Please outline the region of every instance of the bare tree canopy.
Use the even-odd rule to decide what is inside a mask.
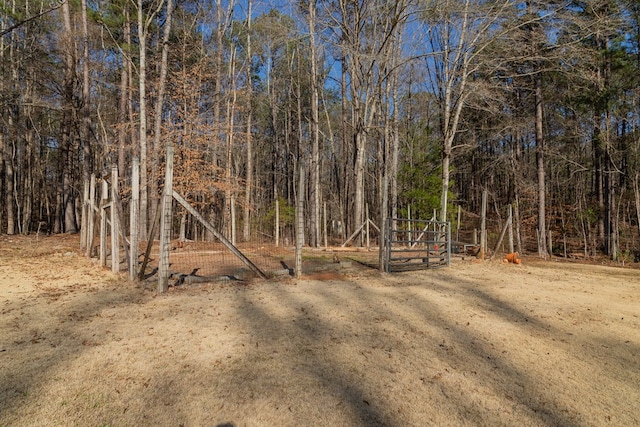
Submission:
[[[296,1],[276,9],[264,1],[150,1],[66,2],[1,0],[0,13],[0,225],[3,233],[31,233],[45,224],[52,232],[74,232],[83,225],[79,215],[83,184],[91,174],[104,177],[116,164],[126,178],[135,158],[140,160],[140,236],[148,234],[163,185],[164,151],[171,144],[176,154],[174,186],[230,240],[250,240],[256,231],[273,236],[276,204],[287,227],[287,214],[301,198],[306,206],[305,242],[316,247],[328,239],[340,243],[370,221],[380,226],[387,218],[404,217],[458,221],[457,210],[468,214],[457,227],[469,232],[459,239],[471,240],[483,192],[487,192],[493,227],[500,230],[511,206],[518,250],[536,252],[542,257],[572,252],[616,258],[632,254],[640,240],[640,147],[639,142],[640,10],[636,4],[611,0],[590,0],[581,3],[455,0]],[[300,165],[304,165],[305,187],[299,192]],[[181,234],[191,234],[184,218]]]

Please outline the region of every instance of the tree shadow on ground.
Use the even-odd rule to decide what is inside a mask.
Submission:
[[[87,324],[105,309],[130,304],[142,304],[147,297],[132,285],[95,283],[79,283],[61,287],[46,286],[42,289],[31,292],[29,296],[5,302],[2,308],[2,327],[7,331],[7,326],[17,331],[3,338],[1,360],[4,369],[0,369],[0,414],[19,413],[21,407],[30,399],[37,398],[32,395],[33,390],[54,379],[57,371],[64,368],[67,363],[104,342],[112,339],[107,333],[97,336],[86,329]]]
[[[451,282],[445,271],[366,276],[351,280],[263,282],[250,285],[226,285],[152,299],[138,290],[107,285],[94,290],[88,288],[66,301],[63,295],[40,294],[40,298],[61,299],[41,319],[31,312],[28,299],[3,308],[3,322],[39,326],[37,330],[21,329],[0,355],[4,360],[29,360],[35,347],[41,350],[28,365],[2,370],[0,413],[18,413],[30,397],[25,395],[42,383],[55,381],[56,372],[86,352],[109,344],[108,351],[122,351],[139,343],[124,336],[130,330],[154,335],[147,348],[135,351],[133,378],[119,378],[113,373],[103,379],[120,388],[106,396],[116,402],[106,408],[105,420],[112,424],[155,423],[194,425],[385,425],[514,425],[518,424],[578,426],[591,423],[587,414],[555,398],[557,391],[542,368],[549,365],[544,353],[550,351],[575,359],[574,350],[580,348],[587,367],[601,355],[592,346],[621,344],[610,338],[578,335],[566,344],[560,340],[567,331],[524,310],[521,305],[503,299],[470,279]],[[490,329],[491,321],[511,329],[537,344],[540,352],[531,354],[530,367],[522,363],[520,350]],[[637,345],[630,341],[627,354],[616,353],[609,362],[637,366]],[[111,331],[90,332],[86,324],[101,316],[113,316]],[[106,371],[123,366],[117,354],[104,354],[98,362]],[[634,387],[636,377],[614,374],[611,383]],[[120,319],[122,309],[136,303],[141,308],[136,318]],[[598,397],[594,379],[594,390],[587,391],[585,402]],[[190,317],[181,315],[187,309],[194,311]],[[48,336],[63,337],[53,344]],[[452,310],[458,304],[464,311]]]
[[[477,366],[475,371],[489,375],[498,368],[510,382],[520,385],[515,389],[481,378],[475,382],[493,384],[493,393],[500,398],[510,398],[525,408],[534,423],[569,426],[580,424],[565,415],[562,407],[557,407],[548,391],[536,386],[536,382],[510,362],[507,355],[485,343],[467,329],[457,324],[441,313],[437,305],[407,290],[394,294],[392,298],[404,300],[401,305],[395,304],[376,291],[358,284],[342,283],[340,293],[333,293],[331,287],[315,287],[312,292],[318,292],[324,301],[323,307],[333,307],[331,317],[341,319],[337,324],[313,306],[303,294],[289,292],[286,287],[273,287],[277,299],[287,313],[296,313],[296,316],[274,316],[258,302],[251,300],[251,294],[242,293],[241,315],[252,330],[250,334],[262,343],[272,343],[272,350],[287,354],[297,365],[283,368],[296,372],[289,373],[292,378],[301,372],[310,382],[320,388],[319,392],[329,394],[349,408],[342,416],[350,417],[347,422],[363,425],[404,425],[407,421],[416,423],[415,414],[403,414],[402,397],[383,391],[380,387],[392,387],[393,370],[416,368],[415,379],[433,383],[437,372],[429,377],[430,372],[416,364],[403,365],[402,357],[429,364],[429,357],[441,358],[440,363],[450,366],[460,362]],[[448,410],[456,411],[459,422],[475,420],[487,425],[497,422],[470,398],[467,402],[464,395],[448,394]],[[505,311],[510,319],[525,319],[525,315],[502,301],[495,300],[487,295],[484,301],[486,308],[496,311]],[[342,358],[335,337],[345,337],[354,348],[350,356],[364,353],[365,357],[353,360]],[[409,342],[417,339],[431,341],[433,349],[422,358],[411,349]],[[258,355],[245,354],[245,361],[236,369],[252,372],[256,381],[260,381],[261,374],[252,364]],[[381,381],[366,377],[368,369],[390,375]],[[550,327],[540,322],[533,321],[523,327],[544,330]],[[386,371],[381,366],[385,356],[389,365]],[[304,355],[297,358],[291,355],[301,349]],[[455,353],[446,350],[456,347]],[[291,323],[295,332],[291,335]],[[304,280],[298,286],[305,286]]]

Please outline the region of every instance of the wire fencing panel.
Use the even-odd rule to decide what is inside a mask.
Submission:
[[[292,263],[292,248],[275,246],[273,238],[256,227],[252,227],[250,240],[232,243],[202,214],[174,191],[174,204],[170,243],[168,252],[169,264],[169,285],[174,285],[213,281],[220,279],[241,280],[274,275],[282,275]],[[158,241],[152,241],[149,259],[143,278],[152,278],[157,272],[158,265],[157,260],[160,255]]]

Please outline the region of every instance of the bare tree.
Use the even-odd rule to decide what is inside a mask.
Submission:
[[[354,191],[352,224],[354,229],[361,227],[364,221],[366,163],[368,148],[367,139],[379,112],[381,88],[388,77],[384,67],[389,64],[392,44],[400,23],[406,18],[407,6],[404,2],[387,3],[383,2],[364,3],[348,0],[339,0],[338,10],[330,24],[340,30],[340,47],[343,52],[344,67],[346,74],[343,78],[349,81],[349,93],[347,97],[351,104],[353,131],[353,173]]]
[[[320,161],[319,142],[318,83],[317,59],[315,27],[316,27],[316,0],[308,0],[308,24],[309,32],[311,95],[311,118],[310,116],[311,134],[310,185],[310,217],[309,221],[310,231],[310,246],[319,246],[320,242]]]
[[[249,241],[250,237],[251,214],[253,183],[253,168],[253,139],[252,135],[253,117],[252,103],[253,85],[252,50],[251,35],[252,29],[251,25],[252,21],[252,0],[248,0],[246,47],[246,97],[247,101],[246,116],[246,166],[245,195],[243,215],[243,237],[244,241]]]
[[[534,76],[535,92],[535,129],[536,151],[537,180],[538,202],[538,253],[540,257],[545,258],[549,255],[547,250],[546,225],[546,182],[545,159],[545,139],[543,129],[544,118],[543,107],[542,82],[542,75],[539,73]]]
[[[161,11],[164,4],[164,0],[159,0],[151,4],[153,8],[145,17],[145,3],[141,0],[137,0],[137,19],[139,59],[138,74],[139,98],[139,145],[140,167],[140,218],[139,227],[141,241],[154,236],[147,236],[149,208],[149,185],[148,170],[149,166],[148,155],[149,149],[147,139],[147,95],[146,91],[147,81],[147,40],[149,33],[149,28],[158,13]]]
[[[450,188],[450,169],[453,153],[459,132],[462,112],[466,102],[473,92],[471,76],[481,67],[482,52],[493,42],[496,31],[506,31],[497,24],[509,16],[513,3],[508,0],[485,4],[464,0],[439,0],[431,3],[427,14],[428,34],[427,39],[430,53],[425,62],[428,75],[431,79],[430,85],[436,93],[440,111],[440,137],[442,141],[442,187],[440,213],[441,221],[447,221],[448,195]]]
[[[166,6],[162,41],[160,70],[157,85],[155,104],[154,128],[153,141],[152,170],[159,171],[160,167],[160,154],[163,148],[161,139],[162,135],[162,125],[164,116],[163,112],[165,101],[165,95],[168,67],[169,42],[172,26],[172,19],[174,3],[173,0],[166,0]],[[153,198],[157,202],[160,197],[158,189],[158,180],[152,178],[150,192]],[[153,208],[155,217],[155,209],[159,208],[159,203],[154,203]],[[164,146],[172,143],[169,138]]]
[[[235,141],[235,134],[234,130],[235,124],[235,113],[237,101],[236,74],[236,48],[232,45],[228,65],[228,72],[227,76],[230,93],[226,101],[226,110],[227,124],[226,128],[225,173],[225,198],[224,221],[227,232],[226,234],[228,239],[235,244],[236,237],[235,222],[235,182],[233,171],[233,152]]]
[[[132,121],[127,122],[131,108],[131,104],[129,101],[131,91],[130,87],[132,83],[129,78],[131,71],[131,57],[123,51],[120,52],[120,57],[122,62],[120,70],[120,86],[119,101],[117,117],[118,122],[117,126],[118,138],[118,168],[121,173],[125,170],[126,164],[126,152],[128,135],[131,133]],[[129,2],[125,2],[123,6],[124,17],[122,27],[124,39],[126,46],[130,46],[130,37],[131,25],[129,9]]]
[[[4,195],[3,199],[5,208],[7,228],[5,229],[7,234],[12,235],[15,233],[15,219],[14,196],[14,153],[15,141],[5,140],[5,135],[11,135],[14,120],[12,111],[6,101],[2,101],[2,128],[0,128],[0,163],[3,167],[3,175],[0,183],[5,182],[0,194]],[[13,86],[17,79],[17,71],[15,47],[17,35],[12,34],[8,42],[8,56],[4,37],[0,37],[0,61],[3,65],[4,74],[0,79],[0,93],[4,94],[8,91],[13,92]],[[5,26],[8,21],[4,15],[0,21],[0,27],[5,35]],[[13,0],[11,3],[10,13],[16,14],[16,2]],[[7,73],[5,64],[9,64],[9,69]],[[7,74],[10,79],[6,79]]]
[[[87,7],[87,0],[81,0],[82,27],[82,74],[83,78],[82,95],[82,147],[83,171],[82,175],[84,183],[90,180],[90,175],[93,170],[93,161],[91,153],[91,146],[90,142],[91,130],[90,101],[90,94],[91,92],[89,74],[90,67],[88,22]]]
[[[72,153],[74,125],[74,119],[76,115],[75,96],[74,92],[77,78],[75,49],[73,41],[74,33],[71,22],[71,13],[68,1],[62,4],[62,17],[64,32],[61,40],[64,59],[64,69],[62,87],[62,117],[60,127],[60,153],[59,172],[61,176],[58,183],[57,206],[58,213],[56,221],[64,220],[64,229],[59,222],[56,231],[77,232],[77,227],[75,217],[75,198],[73,194],[72,179],[71,174],[74,166]]]

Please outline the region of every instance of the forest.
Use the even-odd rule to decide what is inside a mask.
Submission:
[[[640,245],[640,3],[633,0],[129,0],[0,0],[0,233],[13,234],[77,232],[82,225],[83,184],[93,175],[106,178],[115,164],[124,180],[119,192],[127,199],[127,181],[134,159],[140,163],[140,219],[142,240],[148,232],[163,188],[165,153],[170,145],[175,153],[174,188],[209,218],[225,235],[241,241],[272,234],[275,200],[285,226],[298,200],[305,204],[306,245],[321,246],[325,227],[339,241],[349,236],[369,218],[380,226],[389,218],[432,218],[457,224],[462,210],[466,228],[474,229],[483,193],[488,195],[488,214],[497,225],[505,221],[508,206],[513,208],[517,250],[546,256],[569,251],[589,256],[605,255],[614,260],[633,257]],[[195,238],[199,232],[194,225],[186,237]]]

